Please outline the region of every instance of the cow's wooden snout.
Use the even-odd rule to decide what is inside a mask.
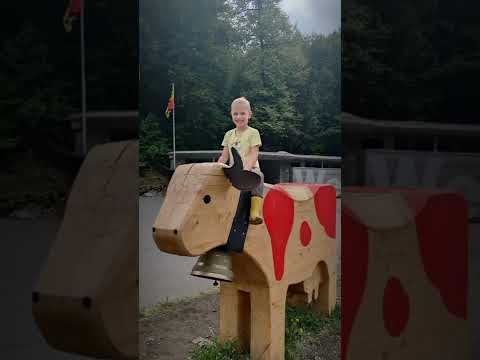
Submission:
[[[153,237],[156,244],[160,250],[168,253],[187,256],[190,256],[190,252],[186,249],[183,243],[181,235],[176,227],[172,229],[166,228],[161,228],[153,227]]]

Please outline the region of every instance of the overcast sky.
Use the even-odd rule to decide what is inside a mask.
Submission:
[[[303,33],[317,33],[328,34],[340,28],[341,16],[341,0],[282,0],[280,4],[282,9],[289,15],[292,24],[297,24],[299,29]]]

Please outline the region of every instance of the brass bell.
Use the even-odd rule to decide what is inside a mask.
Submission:
[[[211,250],[205,254],[201,255],[194,266],[190,275],[214,280],[226,281],[230,282],[233,281],[233,277],[232,264],[231,256],[226,252],[215,250]]]

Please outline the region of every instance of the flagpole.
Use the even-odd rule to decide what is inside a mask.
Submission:
[[[173,100],[174,101],[173,110],[172,109],[173,115],[172,127],[173,129],[173,170],[177,169],[176,168],[176,159],[175,140],[175,106],[175,96]],[[172,93],[175,94],[174,89],[174,83],[172,83]]]
[[[80,22],[81,50],[81,75],[82,97],[82,139],[83,155],[86,155],[87,151],[87,133],[86,110],[86,86],[85,63],[85,44],[84,21],[84,10],[85,6],[84,5],[85,1],[83,0],[81,2]]]

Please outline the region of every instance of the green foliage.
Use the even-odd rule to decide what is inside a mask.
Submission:
[[[47,152],[46,148],[50,149],[55,148],[68,153],[72,145],[64,134],[71,134],[71,129],[65,129],[62,121],[69,113],[81,111],[80,42],[80,22],[75,20],[72,33],[65,33],[62,22],[62,12],[68,1],[48,3],[50,5],[35,3],[27,5],[17,2],[5,3],[1,13],[3,27],[0,45],[0,110],[2,117],[0,124],[0,147],[8,147],[15,142],[15,148],[11,150],[13,162],[13,153],[32,151],[37,154]],[[87,110],[132,110],[138,106],[137,92],[138,74],[134,69],[138,68],[137,46],[138,40],[137,3],[133,2],[120,3],[110,0],[98,2],[85,2],[87,16],[85,18],[86,40]]]
[[[240,360],[248,358],[244,352],[243,353],[237,341],[227,341],[221,344],[217,340],[213,344],[203,345],[197,348],[192,352],[191,359],[194,360]]]
[[[340,307],[337,305],[331,315],[319,315],[310,309],[302,309],[287,306],[286,311],[285,338],[285,359],[292,360],[296,358],[302,338],[307,334],[318,334],[322,331],[326,331],[330,334],[340,334],[340,322],[341,316]],[[204,345],[194,350],[191,360],[200,360],[245,359],[245,355],[241,350],[237,342],[227,342],[221,345],[217,340],[212,344]]]
[[[231,101],[236,97],[245,96],[251,101],[253,113],[252,126],[258,128],[261,133],[264,151],[286,151],[294,153],[321,154],[328,152],[332,155],[340,153],[340,144],[338,115],[340,110],[340,34],[303,36],[289,23],[287,15],[280,9],[278,0],[247,1],[243,0],[198,0],[163,1],[160,9],[157,0],[143,0],[140,4],[141,114],[156,113],[161,119],[170,93],[171,82],[175,82],[176,96],[176,146],[178,150],[200,150],[219,149],[224,132],[233,127],[229,114]],[[159,130],[170,142],[172,137],[170,121],[160,121]]]
[[[0,77],[2,84],[0,88],[0,111],[3,117],[0,127],[0,139],[2,143],[9,142],[12,137],[17,138],[16,144],[26,146],[38,135],[38,129],[51,127],[54,122],[62,118],[69,109],[67,97],[63,94],[66,84],[56,78],[54,66],[50,57],[50,50],[40,35],[31,23],[26,22],[20,27],[19,31],[4,41],[0,53],[0,66],[7,71],[1,73]]]
[[[150,114],[141,122],[139,136],[140,140],[139,157],[140,162],[147,164],[152,167],[155,167],[161,165],[168,166],[168,158],[167,154],[171,148],[169,143],[162,133],[160,126],[160,121],[164,121],[151,114]]]
[[[340,330],[340,307],[337,305],[331,315],[319,315],[310,309],[301,309],[287,306],[286,313],[285,344],[285,357],[287,360],[291,360],[295,359],[295,355],[298,351],[298,347],[304,334],[317,334],[321,331],[327,331],[334,334],[339,334]]]
[[[477,113],[476,87],[478,82],[478,76],[471,76],[480,72],[478,57],[480,46],[480,40],[477,23],[471,15],[475,10],[470,6],[459,5],[451,7],[447,1],[442,0],[433,2],[429,0],[394,2],[377,2],[361,0],[345,0],[342,4],[342,110],[372,118],[397,120],[402,121],[413,120],[443,122],[468,122],[477,121],[467,114]]]
[[[296,333],[297,329],[303,329],[302,332],[317,333],[324,328],[335,333],[339,333],[340,325],[340,318],[341,314],[340,307],[338,303],[330,315],[321,314],[320,316],[311,309],[303,309],[295,307],[291,307],[287,306],[287,329],[291,329],[292,333]]]

